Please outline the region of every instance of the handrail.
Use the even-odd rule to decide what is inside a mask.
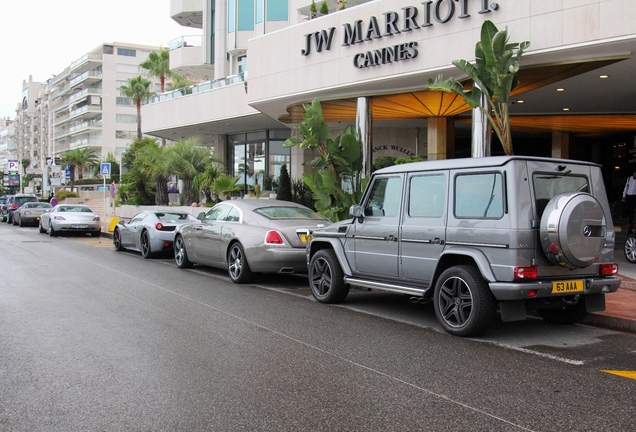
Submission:
[[[199,93],[244,82],[245,77],[245,73],[242,73],[234,75],[215,80],[200,83],[162,93],[158,93],[151,98],[150,103],[154,103],[178,98],[192,94]]]

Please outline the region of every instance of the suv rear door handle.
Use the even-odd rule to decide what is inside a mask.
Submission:
[[[397,237],[393,235],[390,235],[386,237],[385,236],[385,240],[390,241],[397,241]]]
[[[439,238],[435,238],[430,241],[431,244],[437,244],[441,245],[444,244],[444,240],[443,240]]]

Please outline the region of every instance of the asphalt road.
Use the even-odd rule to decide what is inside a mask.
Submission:
[[[352,291],[344,305],[322,305],[313,300],[304,278],[292,275],[262,276],[252,285],[232,285],[223,271],[200,267],[180,271],[169,257],[145,260],[137,253],[115,252],[109,239],[47,237],[35,229],[0,225],[0,431],[519,431],[633,431],[636,414],[636,379],[606,371],[636,371],[636,336],[584,326],[551,326],[536,318],[518,323],[501,323],[481,339],[462,339],[445,334],[435,322],[432,305],[411,304],[404,296]]]

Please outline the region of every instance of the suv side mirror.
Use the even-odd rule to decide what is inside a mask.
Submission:
[[[205,218],[206,212],[200,212],[197,217],[197,219],[201,221],[205,220]]]
[[[351,206],[349,212],[351,217],[362,217],[363,215],[363,213],[361,205],[357,204]]]

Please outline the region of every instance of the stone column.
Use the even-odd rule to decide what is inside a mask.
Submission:
[[[552,132],[552,157],[557,158],[568,159],[569,155],[570,133],[566,132]]]
[[[356,132],[360,141],[362,149],[362,163],[363,161],[362,175],[366,178],[370,178],[372,167],[373,138],[372,135],[373,124],[372,111],[372,98],[362,97],[357,98],[356,113]],[[356,184],[359,185],[359,179],[356,179]]]
[[[491,144],[492,128],[484,111],[479,107],[472,110],[472,135],[471,158],[491,156]],[[486,96],[482,93],[481,106],[487,106]]]
[[[448,117],[431,117],[427,119],[427,156],[428,160],[439,160],[453,158],[454,156],[454,141],[455,137],[454,128],[454,120]]]

